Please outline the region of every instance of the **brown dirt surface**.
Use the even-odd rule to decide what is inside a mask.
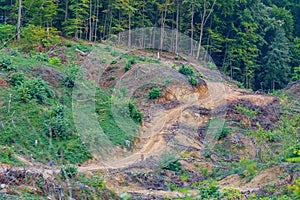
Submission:
[[[5,80],[0,77],[0,87],[2,88],[6,88],[8,84],[7,83]]]

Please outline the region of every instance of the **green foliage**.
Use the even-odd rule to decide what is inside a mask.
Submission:
[[[190,173],[189,175],[188,171],[184,170],[183,169],[180,175],[180,180],[184,182],[188,180],[190,177]],[[174,171],[173,169],[172,171]]]
[[[14,151],[12,147],[6,146],[0,146],[0,161],[1,163],[12,164],[20,164],[20,162],[12,155],[14,155]]]
[[[61,171],[61,177],[64,179],[74,178],[78,173],[78,167],[72,164],[68,164],[70,165],[64,166],[62,167],[60,173]]]
[[[112,65],[116,64],[117,62],[117,60],[113,60],[109,63]]]
[[[76,64],[72,63],[74,64],[67,66],[67,69],[65,71],[66,77],[65,75],[64,81],[64,85],[69,88],[73,88],[75,86],[75,82],[78,71],[79,73],[79,68]]]
[[[61,64],[61,60],[57,57],[52,57],[54,58],[50,58],[48,62],[49,62],[49,64],[57,66],[60,66]]]
[[[72,129],[71,131],[70,126],[66,117],[65,108],[63,105],[58,105],[54,107],[53,107],[50,112],[49,115],[49,119],[45,120],[45,131],[47,136],[50,137],[59,137],[63,139],[65,139],[72,134]]]
[[[130,117],[137,123],[138,123],[142,122],[143,118],[143,113],[139,111],[137,107],[131,102],[129,102],[128,108],[129,106]]]
[[[148,98],[151,99],[156,99],[160,97],[161,95],[162,89],[158,87],[156,87],[152,88],[152,89],[148,91]]]
[[[260,170],[259,166],[257,162],[258,161],[252,160],[247,159],[249,158],[241,158],[239,162],[234,164],[233,163],[233,168],[231,172],[239,174],[240,177],[248,179],[247,180],[247,182],[251,181],[251,180]]]
[[[219,187],[215,182],[208,180],[207,180],[200,183],[195,183],[200,193],[199,194],[199,198],[202,199],[220,199],[221,195],[220,190],[219,192]]]
[[[124,200],[131,200],[132,196],[129,194],[125,192],[126,193],[121,193],[120,196],[121,199]]]
[[[298,144],[300,143],[296,144],[292,146],[290,146],[287,153],[285,157],[286,157],[286,161],[291,162],[300,162],[300,144]]]
[[[0,62],[0,68],[4,69],[2,70],[7,70],[9,71],[14,70],[16,69],[12,62],[12,59],[10,58],[3,58]]]
[[[41,103],[45,103],[47,99],[52,97],[54,96],[54,92],[52,90],[46,82],[40,79],[36,78],[32,79],[27,79],[16,86],[17,94],[18,99],[25,103],[32,99],[34,99],[38,102]]]
[[[57,33],[58,33],[57,29],[53,27],[51,27],[47,30],[46,28],[39,26],[37,26],[30,24],[28,26],[24,27],[21,31],[21,40],[19,44],[22,50],[26,52],[29,52],[40,46],[44,48],[48,49],[53,45],[59,42],[60,40]]]
[[[236,110],[242,114],[245,115],[251,119],[254,119],[259,112],[258,110],[253,110],[246,107],[241,104],[239,104],[236,106]]]
[[[191,85],[195,86],[199,84],[199,82],[197,78],[195,77],[191,77],[190,76],[189,81],[191,84]]]
[[[222,194],[223,192],[223,198],[227,199],[228,200],[242,199],[243,196],[241,192],[240,191],[240,190],[232,188],[224,188]]]
[[[214,64],[216,63],[211,62],[207,62],[207,67],[210,69],[217,69],[216,65]]]
[[[225,127],[224,127],[218,137],[219,140],[226,138],[229,134],[230,133],[230,129]]]
[[[8,82],[13,86],[17,86],[23,84],[26,80],[26,78],[23,72],[13,72],[15,73],[11,73],[8,77]]]
[[[83,184],[93,188],[98,191],[100,191],[106,188],[103,177],[99,174],[96,174],[91,177],[86,177],[85,174],[79,174],[81,175],[77,177],[76,180],[77,181]]]
[[[164,152],[161,156],[159,160],[159,166],[163,169],[169,170],[177,172],[180,170],[180,165],[179,158],[176,158],[174,154],[171,152]]]
[[[53,63],[51,63],[49,61],[49,56],[45,53],[39,53],[35,55],[34,54],[33,58],[38,61],[44,62],[48,62],[51,64]],[[51,62],[55,62],[53,59]]]
[[[4,43],[11,39],[12,39],[15,34],[15,27],[14,25],[6,24],[0,24],[0,44]]]
[[[300,197],[300,177],[298,177],[293,185],[290,185],[289,188],[290,189],[292,190],[294,195],[295,199],[299,199]]]
[[[125,140],[133,141],[138,129],[138,125],[132,122],[132,119],[137,122],[141,119],[141,115],[140,115],[138,110],[135,110],[133,106],[130,106],[130,102],[121,102],[115,99],[105,92],[99,89],[96,94],[96,111],[98,115],[99,123],[104,133],[114,145],[118,145],[125,146]],[[114,115],[111,107],[113,102],[114,103],[121,106],[115,109]],[[116,122],[116,117],[118,120],[118,125]],[[132,113],[129,112],[131,108]]]
[[[130,70],[131,68],[131,64],[127,63],[124,68],[124,72],[126,72]]]
[[[124,72],[126,72],[131,69],[132,65],[136,63],[136,59],[133,57],[129,57],[129,58],[124,68]]]
[[[112,50],[111,53],[112,56],[115,57],[120,56],[121,53],[120,52],[116,50]]]
[[[183,74],[187,76],[195,76],[194,68],[189,66],[181,65],[179,69],[179,73]]]

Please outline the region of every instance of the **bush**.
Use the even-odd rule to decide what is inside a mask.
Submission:
[[[219,191],[219,186],[214,182],[206,181],[201,182],[203,183],[198,183],[198,189],[200,193],[199,194],[200,199],[221,199],[221,193]]]
[[[195,77],[191,77],[190,76],[189,81],[191,84],[191,85],[195,86],[199,84],[199,82],[197,78]]]
[[[140,112],[134,104],[130,102],[129,104],[129,108],[130,116],[136,123],[138,123],[142,122],[143,118],[143,113]]]
[[[207,65],[209,69],[217,69],[216,65],[212,62],[208,62]]]
[[[148,91],[148,95],[149,99],[156,99],[160,97],[161,95],[161,90],[162,92],[161,88],[157,87],[154,87],[154,88]]]
[[[131,64],[127,63],[124,68],[124,72],[126,72],[130,70],[131,68]]]
[[[49,85],[44,81],[40,79],[36,78],[37,79],[27,79],[19,84],[17,86],[17,97],[22,101],[26,103],[27,102],[32,99],[38,100],[36,101],[39,103],[44,103],[48,97],[49,98],[50,98],[54,96],[54,92],[50,89]]]
[[[61,175],[63,179],[66,179],[75,177],[78,173],[78,167],[72,164],[69,164],[69,165],[65,167],[65,166],[61,168]]]
[[[19,41],[19,45],[22,49],[22,51],[29,52],[37,48],[42,46],[43,48],[50,49],[55,43],[59,43],[60,42],[60,38],[59,38],[57,29],[53,27],[51,27],[47,30],[46,28],[39,26],[37,26],[30,24],[29,25],[23,28],[22,27],[21,36],[21,41]]]
[[[223,128],[222,132],[219,134],[218,138],[219,140],[222,139],[226,138],[230,132],[230,129],[228,128]]]
[[[183,74],[187,76],[195,76],[194,68],[189,66],[181,65],[179,69],[179,73]]]
[[[163,153],[159,161],[159,164],[162,169],[164,169],[178,172],[180,169],[180,165],[179,158],[176,158],[174,154],[171,152],[166,152],[164,153]]]
[[[38,53],[40,54],[36,54],[34,57],[35,60],[39,61],[43,61],[48,62],[49,60],[49,56],[45,53]]]
[[[15,66],[13,66],[12,59],[10,58],[3,58],[0,62],[0,66],[1,68],[9,71],[11,70],[15,70]]]
[[[129,59],[127,63],[130,63],[128,64],[132,65],[136,63],[136,59],[132,57],[132,58]]]
[[[58,57],[54,57],[49,60],[49,64],[57,66],[60,66],[61,65],[61,61]]]
[[[66,119],[65,112],[65,107],[62,105],[57,105],[56,107],[52,108],[52,110],[50,112],[50,118],[46,120],[45,119],[45,123],[46,127],[45,126],[46,131],[46,135],[50,137],[59,137],[65,139],[70,135],[72,134],[72,132],[69,126],[68,120]]]
[[[67,70],[65,70],[66,77],[64,79],[64,85],[69,88],[73,88],[75,86],[75,82],[77,74],[79,71],[79,69],[76,64],[73,64],[69,66],[68,65]]]
[[[26,78],[23,72],[15,72],[11,74],[8,77],[8,82],[13,86],[17,86],[25,82]]]
[[[130,58],[129,59],[124,68],[124,72],[126,72],[130,70],[132,66],[132,65],[136,63],[136,59],[132,57]]]
[[[117,62],[117,60],[113,60],[109,63],[112,65],[116,64]]]
[[[0,24],[0,41],[1,43],[5,43],[8,40],[14,37],[15,35],[15,28],[17,28],[13,25],[7,24]]]

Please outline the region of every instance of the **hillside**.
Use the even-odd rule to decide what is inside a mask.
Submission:
[[[67,199],[71,197],[75,199],[297,199],[299,195],[299,123],[300,119],[299,82],[293,82],[285,89],[273,94],[255,92],[237,87],[237,83],[218,71],[211,61],[199,62],[187,55],[147,49],[140,50],[117,47],[108,43],[97,44],[82,42],[74,42],[61,38],[62,42],[44,53],[35,52],[23,53],[15,47],[1,49],[0,60],[0,131],[0,164],[0,198],[9,199]]]

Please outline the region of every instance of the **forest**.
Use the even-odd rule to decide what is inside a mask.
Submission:
[[[123,31],[146,27],[155,27],[168,28],[187,35],[194,39],[198,43],[190,43],[198,49],[203,49],[209,53],[220,70],[238,82],[240,87],[256,90],[271,91],[285,87],[287,83],[299,79],[300,75],[300,0],[230,0],[226,1],[214,0],[78,0],[0,0],[0,41],[1,47],[10,45],[18,40],[18,44],[22,46],[22,50],[30,52],[32,50],[47,51],[57,42],[59,36],[98,42],[111,37]],[[195,53],[191,49],[191,55]]]

